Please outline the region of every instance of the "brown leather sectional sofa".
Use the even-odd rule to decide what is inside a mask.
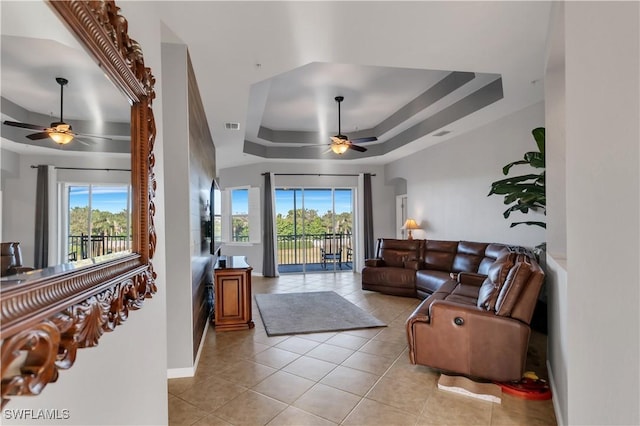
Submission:
[[[502,244],[455,241],[378,239],[376,258],[367,260],[362,273],[362,288],[400,296],[416,297],[424,299],[407,320],[407,332],[411,362],[450,372],[497,381],[519,380],[523,375],[530,332],[530,322],[544,278],[544,272],[533,258],[525,253],[511,250]]]
[[[451,273],[468,272],[477,273],[486,275],[489,267],[507,247],[502,244],[484,243],[461,241],[415,240],[378,239],[374,259],[367,259],[362,274],[362,288],[388,294],[411,297],[426,298],[438,289],[447,281],[451,279]]]

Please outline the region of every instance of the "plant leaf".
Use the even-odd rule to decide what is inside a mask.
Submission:
[[[544,156],[545,152],[545,128],[543,127],[539,127],[532,130],[532,134],[535,140],[538,147],[539,152]]]
[[[527,152],[524,157],[526,161],[527,161],[529,165],[535,168],[544,168],[545,166],[545,157],[543,153],[537,152]]]
[[[510,226],[511,228],[521,224],[529,225],[530,226],[539,226],[546,229],[546,224],[545,222],[535,221],[525,221],[523,222],[514,222],[510,224]]]
[[[508,164],[503,167],[503,174],[506,175],[508,174],[510,169],[515,165],[524,164],[528,164],[530,163],[526,160],[520,160]]]

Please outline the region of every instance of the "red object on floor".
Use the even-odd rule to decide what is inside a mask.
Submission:
[[[496,382],[502,389],[504,393],[530,400],[547,400],[552,398],[552,393],[549,386],[545,380],[539,379],[522,378],[521,380],[509,382]]]

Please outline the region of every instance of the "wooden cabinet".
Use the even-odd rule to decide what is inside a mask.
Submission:
[[[255,327],[252,318],[251,273],[252,267],[246,263],[244,257],[240,256],[226,256],[226,264],[222,268],[220,259],[214,267],[215,287],[214,319],[216,331],[227,331],[249,329]]]

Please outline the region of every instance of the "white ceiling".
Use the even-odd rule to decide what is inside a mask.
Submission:
[[[356,162],[385,163],[509,114],[543,99],[544,56],[550,8],[550,2],[441,2],[423,1],[401,2],[216,2],[158,2],[160,14],[169,30],[164,32],[168,41],[180,40],[188,46],[221,167],[271,160],[243,153],[246,141],[267,146],[271,144],[257,137],[257,126],[266,124],[278,129],[320,131],[325,124],[329,133],[336,132],[334,95],[344,95],[343,112],[344,129],[351,131],[351,127],[367,128],[393,113],[413,95],[421,93],[417,86],[431,82],[430,76],[422,80],[421,70],[464,71],[501,75],[504,98],[447,126],[452,133],[440,139],[427,135],[381,156],[350,160]],[[377,66],[403,69],[400,79],[407,79],[404,89],[394,93],[391,82],[380,82]],[[240,133],[225,129],[224,122],[240,122]],[[252,92],[257,88],[263,91],[256,103]],[[338,157],[329,153],[327,161],[335,161]],[[285,148],[282,157],[292,149]]]
[[[218,168],[296,157],[292,154],[301,144],[281,144],[258,137],[260,126],[276,130],[335,134],[337,127],[336,95],[346,96],[342,106],[342,130],[345,134],[372,128],[452,71],[477,73],[473,83],[462,87],[382,135],[376,134],[380,142],[366,146],[383,145],[405,130],[461,99],[498,76],[502,79],[503,98],[444,126],[453,133],[439,138],[430,133],[376,155],[367,157],[349,156],[347,162],[383,164],[460,134],[543,100],[544,55],[550,8],[550,2],[462,2],[454,1],[368,2],[297,2],[148,1],[147,6],[156,9],[164,23],[163,40],[170,42],[182,42],[188,46],[209,124],[217,151]],[[5,13],[8,2],[2,0],[2,33],[24,36],[18,29],[29,28],[34,38],[48,20],[33,21],[32,17],[8,20],[12,31],[6,30]],[[43,112],[57,115],[59,90],[52,77],[31,76],[53,86],[52,99],[37,102],[48,105]],[[277,148],[272,159],[245,153],[246,146]],[[65,90],[65,115],[72,114],[70,94]],[[225,122],[240,122],[240,131],[225,130]],[[335,154],[321,156],[321,149],[317,152],[325,161],[337,161]],[[3,77],[2,94],[5,95],[5,53],[3,49]],[[82,94],[87,99],[94,95],[93,88],[84,88]],[[44,58],[49,64],[53,55],[32,55],[31,59]],[[69,69],[69,92],[76,77]],[[126,18],[127,2],[119,2]],[[109,116],[107,106],[100,107],[104,117]],[[136,27],[128,30],[135,39]],[[22,100],[28,95],[10,95]],[[62,41],[67,47],[74,42]],[[318,161],[296,159],[291,161]]]
[[[96,140],[86,141],[90,146],[75,142],[63,147],[58,146],[48,139],[33,141],[25,138],[32,130],[1,126],[2,138],[2,148],[21,153],[30,154],[65,155],[71,151],[101,151],[104,143],[126,145],[126,138],[122,135],[129,133],[130,108],[127,100],[117,89],[84,50],[52,10],[43,1],[1,1],[1,60],[0,87],[3,100],[2,111],[2,120],[25,122],[46,127],[60,119],[60,87],[54,78],[61,77],[70,80],[64,88],[64,121],[72,124],[74,129],[93,134],[106,135],[120,142],[100,141]]]

